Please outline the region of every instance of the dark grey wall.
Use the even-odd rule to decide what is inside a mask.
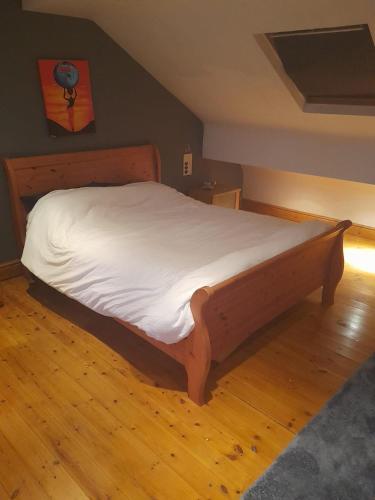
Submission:
[[[203,168],[193,168],[194,176],[182,177],[182,157],[186,143],[190,145],[196,160],[201,156],[203,129],[202,122],[165,89],[95,24],[86,20],[57,16],[23,12],[17,7],[18,1],[1,0],[0,15],[0,156],[18,156],[152,143],[158,146],[161,154],[163,182],[183,190],[201,181],[204,175]],[[38,58],[83,58],[89,60],[90,65],[97,132],[93,134],[55,139],[48,137],[36,63]],[[17,257],[10,216],[9,202],[5,177],[1,168],[0,173],[0,262]]]

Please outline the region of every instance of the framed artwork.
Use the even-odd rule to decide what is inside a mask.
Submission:
[[[49,135],[55,137],[95,132],[95,120],[92,97],[90,77],[88,61],[84,60],[67,60],[41,59],[38,62],[42,92],[44,103]]]

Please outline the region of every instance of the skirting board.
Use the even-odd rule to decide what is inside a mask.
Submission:
[[[313,214],[266,203],[248,199],[242,199],[241,205],[241,209],[261,214],[268,215],[295,221],[298,222],[310,220],[319,220],[335,224],[339,221],[336,219],[320,215]],[[375,240],[375,228],[354,223],[347,231],[347,233],[359,237]]]
[[[22,266],[19,260],[12,260],[14,261],[3,262],[5,263],[0,263],[0,281],[1,281],[12,278],[18,276],[22,274]]]

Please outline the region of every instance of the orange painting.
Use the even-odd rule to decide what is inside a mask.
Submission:
[[[95,132],[95,121],[92,98],[90,78],[88,61],[82,60],[39,60],[38,63],[40,75],[42,91],[45,107],[46,116],[50,135],[55,137],[64,135],[79,134],[89,132]]]

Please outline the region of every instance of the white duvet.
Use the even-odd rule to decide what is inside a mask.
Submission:
[[[51,192],[39,200],[29,215],[26,240],[21,262],[37,277],[58,290],[101,314],[122,319],[144,330],[149,336],[166,343],[178,342],[190,333],[194,324],[189,302],[194,291],[202,286],[213,285],[310,238],[326,230],[329,226],[320,222],[296,223],[246,212],[206,205],[183,195],[173,189],[157,183],[145,182],[116,187],[91,187]]]

